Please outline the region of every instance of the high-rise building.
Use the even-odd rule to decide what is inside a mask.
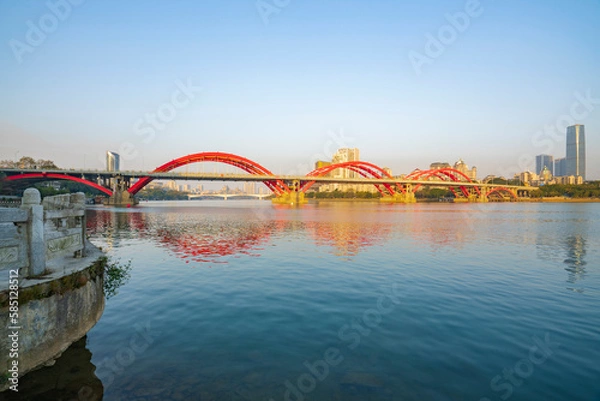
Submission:
[[[567,127],[566,150],[566,171],[565,175],[570,176],[581,176],[585,180],[586,171],[585,146],[585,129],[584,125],[577,124],[572,126]]]
[[[331,162],[323,161],[316,161],[315,164],[315,169],[317,169],[325,167],[331,165]]]
[[[111,171],[111,172],[120,170],[120,155],[114,152],[108,151],[106,153],[106,167],[107,171]]]
[[[359,148],[342,148],[335,153],[332,158],[332,164],[342,163],[347,162],[355,161],[359,161]],[[347,169],[335,169],[333,176],[337,178],[354,178],[360,176],[354,172]]]
[[[550,173],[554,174],[554,165],[553,156],[551,155],[547,155],[541,154],[543,155],[537,155],[536,158],[536,168],[535,173],[537,174],[541,174],[545,167]]]
[[[559,177],[565,176],[566,174],[566,158],[560,158],[554,160],[554,176]]]
[[[451,168],[451,166],[449,163],[445,162],[435,162],[430,164],[430,169],[435,170],[447,168]]]
[[[359,148],[341,148],[333,155],[332,160],[332,164],[342,163],[347,162],[355,161],[359,161]],[[340,168],[332,171],[331,176],[335,178],[345,179],[352,178],[356,178],[361,177],[357,173],[348,169],[344,168]],[[337,189],[343,191],[347,191],[351,189],[355,189],[353,185],[343,184],[332,184],[330,189]]]
[[[473,166],[470,170],[468,165],[461,159],[460,159],[454,164],[453,168],[459,171],[465,175],[470,179],[472,180],[476,180],[477,174],[477,168]]]
[[[316,168],[324,167],[333,164],[342,163],[360,160],[360,153],[358,148],[341,148],[333,155],[331,163],[322,161],[318,161],[315,165]],[[334,183],[332,184],[325,184],[319,185],[319,191],[330,191],[334,190],[347,191],[352,190],[356,191],[361,190],[362,186],[351,184],[340,184]],[[359,174],[349,169],[343,168],[337,168],[326,175],[328,176],[339,179],[358,178],[362,177]],[[375,188],[374,186],[370,185],[369,187]]]
[[[256,183],[254,182],[245,182],[243,185],[243,192],[246,194],[252,194],[256,193]]]

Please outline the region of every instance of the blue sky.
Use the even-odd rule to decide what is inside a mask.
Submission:
[[[7,1],[0,4],[0,160],[28,155],[55,160],[62,167],[102,167],[105,150],[128,151],[122,168],[148,170],[181,155],[203,151],[225,151],[248,157],[277,173],[307,172],[314,159],[328,157],[336,144],[361,148],[361,159],[392,168],[394,173],[407,173],[416,167],[425,168],[432,162],[462,159],[479,168],[480,176],[491,174],[509,175],[526,168],[537,153],[565,156],[564,132],[556,128],[571,120],[586,125],[588,179],[600,179],[600,40],[600,1],[551,1],[481,0],[475,8],[466,1],[315,1],[311,0],[151,1],[83,1],[56,0],[44,1]],[[459,30],[450,26],[447,15],[464,15],[470,6],[476,9]],[[445,34],[442,54],[427,53],[428,38]],[[168,118],[152,129],[147,116],[162,110]],[[417,73],[409,55],[425,55],[429,60]],[[195,88],[190,98],[176,92],[187,83]],[[66,14],[53,20],[51,8],[57,8]],[[36,38],[31,29],[41,29],[44,39]],[[257,4],[274,11],[268,15],[260,12]],[[593,98],[582,105],[580,98]]]

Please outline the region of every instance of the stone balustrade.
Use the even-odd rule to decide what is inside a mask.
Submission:
[[[83,193],[59,195],[45,198],[42,203],[40,194],[37,189],[29,188],[24,193],[20,208],[0,208],[0,275],[5,276],[9,270],[19,270],[21,276],[33,277],[48,273],[48,262],[55,258],[67,256],[82,257],[85,251],[85,197]]]

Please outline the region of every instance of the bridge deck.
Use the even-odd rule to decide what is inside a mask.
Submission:
[[[50,170],[28,169],[12,169],[2,168],[0,172],[9,175],[32,173],[65,174],[93,180],[99,178],[121,177],[134,179],[148,176],[158,180],[184,180],[207,181],[234,181],[245,182],[280,181],[289,182],[297,180],[303,182],[314,181],[318,183],[361,184],[393,184],[439,186],[493,188],[502,187],[514,190],[523,190],[530,191],[538,188],[533,186],[521,186],[472,182],[457,182],[437,180],[414,180],[395,178],[389,178],[377,179],[360,177],[360,178],[310,177],[299,175],[261,175],[226,173],[207,173],[163,172],[159,173],[139,171],[125,171],[113,172],[97,170]]]

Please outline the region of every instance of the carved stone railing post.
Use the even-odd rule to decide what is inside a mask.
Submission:
[[[44,237],[44,211],[41,202],[41,196],[39,191],[34,188],[29,188],[24,191],[22,200],[21,209],[28,210],[29,214],[29,221],[27,224],[27,233],[29,265],[28,276],[37,276],[44,272],[46,265],[46,249]]]
[[[81,220],[79,222],[81,225],[81,236],[82,246],[81,250],[76,251],[74,257],[81,257],[85,256],[85,249],[86,227],[86,217],[85,213],[80,217],[77,218]],[[81,192],[76,192],[78,193],[71,194],[70,201],[74,209],[81,210],[85,210],[85,194]]]

